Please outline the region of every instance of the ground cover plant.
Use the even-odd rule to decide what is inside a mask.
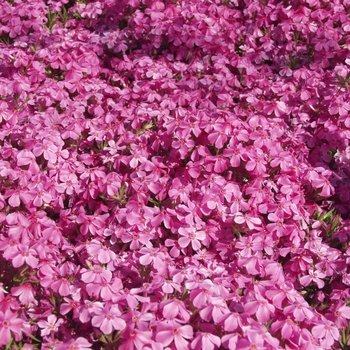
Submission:
[[[108,0],[104,1],[52,0],[0,0],[0,348],[5,349],[122,349],[196,349],[303,349],[350,349],[350,145],[350,35],[350,1],[289,0]]]

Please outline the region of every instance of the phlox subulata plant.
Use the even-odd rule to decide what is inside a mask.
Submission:
[[[206,349],[347,349],[350,345],[350,116],[350,1],[309,0],[98,0],[0,0],[0,347],[6,349],[139,349],[165,350]]]

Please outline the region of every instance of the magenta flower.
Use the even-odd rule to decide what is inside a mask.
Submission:
[[[152,332],[148,331],[142,331],[135,328],[133,328],[123,333],[123,344],[121,344],[118,348],[121,350],[126,350],[133,349],[142,350],[146,349],[145,345],[149,344],[153,341],[151,341],[152,336]]]
[[[290,305],[285,307],[284,312],[287,316],[291,314],[294,316],[295,320],[302,322],[306,319],[312,319],[314,315],[309,306],[306,302],[294,302],[294,303]]]
[[[57,350],[84,350],[91,349],[92,344],[88,342],[85,338],[81,337],[76,338],[78,339],[72,339],[67,342],[63,344],[61,344],[54,348]]]
[[[16,336],[20,336],[22,328],[24,321],[21,319],[16,317],[16,315],[9,310],[8,310],[4,312],[0,311],[0,344],[2,345],[6,345],[10,342],[11,336],[11,332]]]
[[[161,343],[165,346],[169,346],[173,341],[177,349],[184,350],[188,349],[188,340],[193,339],[193,328],[189,325],[181,325],[174,321],[169,321],[167,322],[160,322],[157,328],[156,341]]]
[[[57,332],[60,325],[64,323],[64,320],[60,318],[61,319],[57,319],[56,315],[50,315],[49,317],[48,315],[47,321],[40,321],[39,320],[38,325],[41,329],[42,327],[41,334],[43,336],[49,335],[53,330],[53,332]]]
[[[221,341],[219,337],[213,334],[204,332],[197,332],[197,334],[195,338],[192,342],[190,347],[194,350],[214,350],[216,347],[219,348],[221,344]]]
[[[311,282],[315,282],[318,287],[318,288],[322,289],[326,283],[321,279],[326,277],[326,274],[323,273],[317,270],[309,270],[309,274],[304,276],[300,277],[300,283],[304,286],[308,286]]]
[[[259,225],[262,223],[260,218],[252,217],[248,214],[243,214],[240,212],[238,212],[235,214],[234,221],[239,224],[243,224],[246,223],[249,229],[252,230],[255,228],[255,225]]]
[[[120,317],[121,313],[118,306],[114,305],[105,305],[102,309],[96,310],[95,314],[92,318],[91,322],[94,327],[98,327],[104,334],[110,334],[114,330],[124,330],[126,327],[126,322]]]
[[[312,328],[312,333],[315,338],[320,339],[320,343],[322,347],[327,348],[331,348],[335,341],[338,341],[340,334],[338,329],[334,324],[327,320],[322,320],[322,322]]]
[[[265,112],[269,115],[271,115],[273,113],[278,117],[279,117],[284,114],[288,111],[288,109],[286,105],[283,101],[271,101],[273,102],[266,103],[266,107],[264,108],[264,112]]]
[[[105,341],[122,350],[209,349],[327,349],[347,346],[346,331],[349,321],[350,247],[350,38],[349,1],[300,1],[296,7],[292,1],[193,0],[189,1],[135,0],[76,1],[8,0],[0,4],[0,178],[1,182],[0,203],[0,348],[89,349]]]
[[[265,323],[269,321],[274,314],[275,310],[275,307],[271,304],[264,298],[258,295],[256,295],[256,299],[255,301],[247,302],[244,307],[245,311],[250,315],[255,315],[258,321],[262,323]]]
[[[33,284],[27,283],[17,287],[12,287],[11,291],[11,295],[18,296],[19,300],[24,304],[27,304],[36,303],[35,296],[35,290],[32,285]]]
[[[256,150],[256,151],[249,155],[250,160],[247,161],[246,166],[245,166],[247,171],[250,171],[257,174],[264,174],[266,171],[266,165],[267,163],[265,159],[265,154],[259,149]]]
[[[163,315],[166,319],[171,320],[176,318],[179,317],[186,322],[190,319],[190,313],[187,309],[185,305],[182,301],[175,299],[172,299],[164,301],[160,304],[163,309]]]
[[[208,322],[210,322],[212,318],[215,323],[218,323],[222,316],[230,312],[227,306],[225,301],[220,297],[213,297],[210,302],[209,305],[200,311],[200,315],[202,319]]]
[[[12,259],[12,263],[14,267],[19,267],[23,265],[25,263],[32,267],[32,268],[36,268],[38,264],[39,260],[35,257],[37,253],[34,249],[30,248],[29,247],[22,244],[20,244],[16,246],[18,250],[15,254],[14,252]]]
[[[203,241],[206,237],[206,236],[205,232],[201,230],[197,230],[193,228],[181,228],[183,227],[179,228],[179,234],[184,237],[179,238],[178,242],[180,246],[180,247],[185,248],[191,243],[192,248],[195,250],[201,249],[201,245],[200,241]]]
[[[104,269],[100,266],[96,265],[91,268],[93,269],[87,269],[83,268],[82,270],[82,274],[81,278],[83,282],[88,283],[93,283],[110,282],[112,278],[112,272],[109,270]]]

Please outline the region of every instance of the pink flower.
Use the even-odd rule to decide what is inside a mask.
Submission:
[[[264,174],[266,171],[266,165],[267,163],[265,159],[265,155],[263,151],[260,149],[258,149],[247,156],[251,159],[247,161],[246,166],[245,166],[247,171],[250,171],[257,174]]]
[[[273,102],[268,102],[266,103],[266,107],[264,108],[264,112],[265,112],[269,115],[271,115],[273,113],[278,117],[279,117],[284,114],[287,113],[288,109],[286,105],[283,101],[271,101]]]
[[[32,268],[36,268],[38,264],[39,260],[35,257],[38,253],[33,249],[28,247],[28,246],[21,244],[20,243],[17,247],[18,251],[14,254],[12,259],[12,263],[14,267],[19,267],[23,265],[25,263],[32,267]]]
[[[104,334],[110,334],[114,330],[118,330],[118,331],[126,329],[126,322],[120,317],[121,313],[117,305],[106,305],[103,309],[97,310],[95,314],[92,318],[91,322],[94,327],[98,327]]]
[[[148,331],[142,331],[135,328],[131,328],[133,329],[128,330],[123,333],[123,343],[117,347],[121,350],[126,350],[133,349],[142,350],[146,349],[145,345],[151,343],[152,341],[152,332]],[[155,348],[151,349],[154,350]],[[163,349],[163,347],[160,348]]]
[[[4,312],[0,311],[0,343],[1,345],[5,345],[9,344],[11,337],[11,332],[18,337],[21,333],[21,329],[24,322],[22,319],[16,317],[16,315],[9,310],[8,310]]]
[[[28,169],[30,171],[34,174],[38,173],[39,171],[39,167],[37,163],[34,155],[32,152],[25,149],[20,151],[19,151],[17,155],[17,165],[20,166],[29,166]]]
[[[164,301],[159,305],[161,306],[163,311],[162,312],[164,317],[169,320],[179,317],[186,322],[190,319],[190,312],[186,307],[183,301],[182,301],[175,299],[172,299]]]
[[[60,318],[61,319],[57,319],[56,315],[50,315],[49,317],[48,315],[47,321],[40,321],[39,320],[38,325],[41,329],[42,327],[41,334],[43,336],[49,335],[53,330],[53,332],[57,332],[60,325],[64,323],[64,320]]]
[[[195,338],[192,342],[190,347],[194,350],[213,350],[220,347],[221,341],[219,337],[213,334],[205,332],[197,332],[197,334]]]
[[[104,269],[100,266],[96,265],[90,269],[86,269],[84,268],[81,270],[82,274],[81,278],[83,282],[88,283],[93,283],[110,282],[112,278],[112,272],[109,270]]]
[[[289,314],[293,314],[293,315],[295,319],[296,320],[300,322],[304,321],[305,319],[312,320],[314,316],[314,314],[311,310],[309,306],[306,302],[294,302],[294,303],[284,308],[284,314],[288,316]]]
[[[331,348],[335,341],[339,341],[340,333],[338,329],[334,324],[329,321],[325,319],[320,323],[312,328],[312,334],[315,338],[320,339],[321,346],[326,349],[327,348]]]
[[[11,294],[15,296],[18,296],[20,301],[24,304],[38,303],[35,299],[35,292],[36,292],[32,285],[29,283],[24,283],[23,285],[16,287],[12,287],[11,290]]]
[[[269,321],[274,314],[275,310],[275,307],[271,304],[264,298],[258,295],[256,295],[256,299],[255,301],[247,302],[244,306],[245,311],[250,315],[255,315],[258,321],[262,323],[265,323]]]
[[[260,219],[255,217],[252,217],[248,214],[243,214],[240,212],[238,212],[235,214],[234,221],[239,224],[243,224],[246,223],[249,229],[252,230],[255,228],[255,225],[259,225],[262,223]]]
[[[300,277],[300,283],[304,286],[308,286],[311,282],[315,282],[318,287],[318,288],[322,289],[326,283],[321,279],[326,277],[326,274],[323,273],[317,270],[309,270],[309,274],[304,276]]]
[[[67,342],[63,344],[61,344],[56,347],[55,346],[55,350],[84,350],[91,349],[92,344],[88,342],[85,338],[81,337],[80,337],[76,339],[72,339]]]
[[[210,322],[212,318],[214,322],[218,323],[222,316],[230,312],[225,301],[220,297],[213,297],[210,302],[208,306],[204,308],[200,311],[200,315],[202,319],[208,322]]]
[[[201,229],[189,228],[181,228],[183,227],[179,228],[179,234],[184,237],[180,237],[178,241],[180,246],[180,247],[185,248],[191,243],[192,249],[196,250],[200,249],[201,245],[200,241],[205,240],[206,236],[205,232],[200,230]]]
[[[173,342],[175,343],[176,349],[183,350],[188,349],[188,340],[192,339],[193,335],[193,328],[189,325],[183,325],[183,326],[178,323],[174,321],[169,321],[167,322],[162,322],[158,323],[157,329],[156,340],[157,342],[161,342],[164,346],[168,346]]]
[[[329,180],[325,177],[321,175],[319,177],[312,180],[312,184],[317,188],[321,188],[322,186],[322,190],[320,193],[320,195],[327,198],[334,194],[334,188]]]

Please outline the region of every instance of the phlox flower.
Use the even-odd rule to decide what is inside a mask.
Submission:
[[[20,166],[29,166],[28,169],[30,171],[34,174],[35,174],[39,173],[39,169],[40,171],[38,164],[36,163],[36,159],[34,155],[31,151],[25,149],[20,151],[19,151],[17,155],[17,165]]]
[[[237,349],[239,339],[241,338],[241,334],[237,333],[231,333],[224,335],[221,340],[224,347],[228,349]]]
[[[18,296],[19,300],[24,304],[30,304],[33,302],[38,303],[35,299],[35,291],[31,283],[24,283],[23,285],[16,287],[12,287],[11,290],[11,294],[15,296]]]
[[[329,320],[333,321],[335,325],[339,328],[346,328],[348,324],[350,317],[350,307],[346,306],[346,304],[341,302],[339,302],[331,308],[332,313],[328,313],[326,316]]]
[[[256,296],[256,300],[255,301],[247,302],[244,306],[245,311],[250,315],[255,315],[258,321],[262,323],[265,323],[269,321],[274,314],[275,310],[275,308],[271,303],[270,305],[269,301],[262,297],[257,294]]]
[[[229,157],[231,166],[235,168],[239,167],[241,163],[242,159],[244,161],[248,160],[248,158],[246,150],[241,143],[236,143],[233,138],[232,138],[228,147],[225,147],[223,154],[225,157]]]
[[[50,264],[46,264],[41,267],[39,271],[40,279],[40,284],[45,288],[49,287],[56,292],[63,296],[66,296],[70,294],[71,280],[70,282],[69,277],[67,271],[65,271],[64,267],[57,268],[57,267],[49,265]]]
[[[43,206],[44,203],[49,204],[52,200],[52,198],[51,194],[44,189],[43,186],[38,186],[29,193],[34,197],[33,200],[33,205],[37,206],[35,207],[39,207]]]
[[[123,319],[129,324],[131,328],[135,328],[135,326],[140,330],[141,330],[145,331],[149,329],[150,323],[156,318],[151,313],[147,312],[141,312],[134,310],[130,310],[127,314],[123,315]],[[144,303],[142,308],[143,310],[147,310],[147,305],[148,304]]]
[[[301,322],[305,320],[306,319],[311,320],[314,318],[314,314],[307,303],[305,302],[300,301],[300,302],[297,301],[292,304],[285,307],[284,310],[284,314],[287,316],[291,314],[294,316],[295,320]]]
[[[318,287],[318,288],[322,289],[326,283],[321,279],[326,277],[326,274],[322,273],[321,271],[310,269],[308,275],[303,275],[305,276],[300,277],[300,283],[304,286],[308,286],[311,282],[315,282]]]
[[[164,253],[155,248],[141,248],[139,252],[143,255],[139,258],[141,264],[145,266],[149,265],[152,263],[157,270],[165,268],[164,267],[164,263],[165,257]]]
[[[278,238],[288,234],[288,226],[284,223],[284,219],[278,216],[274,213],[270,213],[269,215],[268,213],[268,218],[271,223],[266,226],[269,232],[275,232]]]
[[[320,345],[326,349],[327,349],[331,348],[334,343],[334,342],[339,340],[340,333],[337,327],[331,322],[325,319],[324,319],[317,325],[312,328],[312,334],[315,338],[320,339]]]
[[[85,338],[81,337],[80,337],[76,339],[72,339],[67,342],[66,342],[55,347],[55,350],[84,350],[91,349],[92,344],[88,342]]]
[[[208,322],[212,319],[213,319],[215,323],[218,323],[222,316],[230,312],[225,301],[220,297],[213,297],[210,302],[209,305],[200,311],[200,315],[202,319]]]
[[[73,317],[75,318],[79,318],[80,310],[81,309],[80,296],[78,295],[74,295],[72,300],[66,297],[63,298],[64,302],[61,303],[60,307],[60,311],[61,315],[65,315],[72,310],[73,310]]]
[[[13,189],[15,190],[9,189],[11,190],[6,190],[5,194],[5,198],[8,198],[8,202],[10,206],[15,207],[19,207],[22,201],[23,204],[27,204],[32,200],[34,199],[33,194],[28,192],[28,190],[20,189]]]
[[[13,266],[16,267],[20,267],[25,263],[32,267],[32,268],[36,268],[38,264],[39,260],[35,257],[38,253],[33,249],[23,244],[19,244],[18,246],[17,244],[17,252],[13,254],[12,261]]]
[[[242,224],[246,223],[249,229],[252,230],[255,228],[255,225],[259,225],[262,223],[260,218],[255,217],[251,217],[249,214],[242,214],[241,212],[237,212],[235,215],[234,220],[237,224]]]
[[[113,283],[105,281],[103,281],[99,283],[90,283],[86,285],[86,290],[89,296],[97,298],[98,298],[99,295],[103,300],[107,301],[112,300],[113,296],[115,296],[117,292],[121,289],[122,285],[121,286],[120,281],[117,277],[113,282]]]
[[[203,241],[206,237],[206,236],[205,232],[199,229],[199,230],[192,228],[184,228],[180,227],[178,232],[182,237],[179,238],[178,242],[180,246],[180,247],[185,248],[191,243],[192,249],[196,250],[200,249],[201,245],[200,241]]]
[[[53,330],[53,332],[57,332],[60,325],[64,323],[64,320],[60,318],[61,319],[57,319],[56,315],[50,315],[49,317],[48,315],[47,321],[40,321],[39,320],[38,325],[41,329],[42,327],[41,334],[43,336],[49,335]]]
[[[266,171],[266,165],[267,163],[265,159],[265,155],[261,149],[257,149],[256,151],[252,152],[253,153],[249,155],[250,160],[247,161],[246,166],[245,165],[247,171],[259,174],[264,174]]]
[[[120,317],[121,313],[117,305],[110,305],[106,304],[101,310],[96,310],[95,314],[92,318],[91,322],[94,327],[98,327],[104,334],[110,334],[114,330],[124,330],[126,327],[126,322]]]
[[[68,195],[72,195],[79,187],[79,182],[77,176],[74,174],[63,172],[60,173],[60,178],[61,184],[55,187],[58,193],[67,193]]]
[[[96,265],[89,269],[84,268],[81,270],[82,274],[81,278],[83,282],[88,283],[93,283],[110,282],[112,278],[112,272],[109,270],[103,269],[100,265]]]
[[[159,305],[162,309],[162,313],[165,318],[169,320],[180,317],[180,318],[186,322],[190,319],[190,313],[185,306],[184,302],[176,299],[171,299],[169,300],[164,301]]]
[[[156,341],[161,343],[165,346],[167,346],[174,342],[177,350],[188,350],[188,340],[193,339],[193,330],[192,326],[188,325],[182,325],[174,321],[169,321],[167,322],[159,322],[157,328]]]
[[[100,263],[104,264],[108,263],[116,258],[116,254],[108,247],[106,245],[102,245],[98,240],[94,239],[87,246],[87,251],[91,256],[96,257]]]
[[[270,115],[273,113],[278,117],[279,117],[284,114],[287,113],[288,109],[288,108],[284,102],[282,101],[272,101],[268,103],[267,102],[263,111],[269,115]]]
[[[312,184],[317,188],[322,188],[320,195],[326,198],[327,198],[334,194],[334,188],[330,181],[325,177],[321,175],[319,175],[319,177],[312,180]]]
[[[247,332],[247,337],[241,338],[239,340],[237,345],[237,349],[248,350],[259,349],[263,350],[267,349],[264,345],[264,340],[262,336],[257,332],[254,330],[255,331]]]
[[[21,334],[21,328],[24,322],[22,319],[16,317],[16,315],[9,310],[8,310],[4,312],[0,311],[0,344],[3,345],[7,345],[9,342],[11,338],[11,332],[17,336]]]
[[[195,338],[192,342],[190,347],[194,350],[214,350],[216,347],[219,348],[221,344],[221,338],[217,336],[208,332],[197,332],[197,334]]]
[[[119,347],[118,345],[118,349],[122,350],[126,350],[133,349],[142,350],[146,349],[145,345],[151,343],[152,336],[152,332],[148,331],[143,331],[136,328],[132,328],[125,331],[122,336],[123,342]],[[156,349],[152,348],[152,350]],[[163,347],[160,348],[163,349]]]

